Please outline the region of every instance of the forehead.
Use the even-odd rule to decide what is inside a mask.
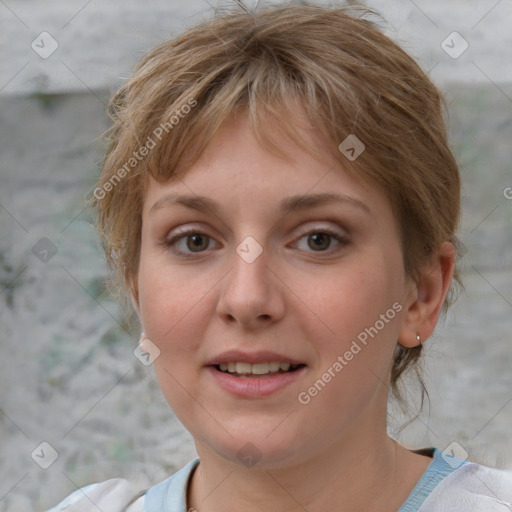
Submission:
[[[284,153],[284,158],[274,154],[263,147],[251,128],[247,113],[232,116],[216,134],[198,160],[178,176],[161,183],[150,179],[146,194],[144,208],[145,216],[151,211],[165,207],[182,206],[205,212],[216,212],[221,209],[238,216],[270,211],[281,214],[323,206],[334,205],[345,208],[358,208],[379,218],[390,208],[386,197],[376,186],[364,185],[351,174],[332,155],[332,149],[314,133],[313,129],[302,121],[300,132],[305,140],[323,150],[324,158],[320,161],[293,141],[277,126],[269,123],[268,134]]]

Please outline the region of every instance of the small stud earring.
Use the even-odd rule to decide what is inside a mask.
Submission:
[[[419,344],[421,344],[421,339],[420,335],[416,335],[416,338]]]

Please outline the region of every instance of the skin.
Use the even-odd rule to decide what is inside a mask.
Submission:
[[[453,272],[456,251],[445,242],[425,270],[425,277],[418,286],[405,275],[397,223],[386,195],[376,187],[358,184],[334,158],[329,166],[314,159],[275,128],[272,137],[291,158],[287,161],[264,150],[251,133],[246,113],[236,115],[224,126],[197,162],[181,178],[162,183],[151,181],[145,195],[139,270],[133,281],[134,300],[145,335],[161,352],[153,364],[161,389],[172,409],[192,435],[201,461],[188,489],[188,506],[203,512],[234,510],[284,510],[397,511],[432,459],[404,448],[386,435],[386,407],[391,365],[397,341],[411,347],[428,338],[436,325]],[[220,388],[204,364],[213,357],[229,349],[278,351],[307,365],[300,378],[268,397],[253,399],[235,397]],[[298,394],[310,388],[362,332],[398,303],[402,308],[306,406],[298,401]],[[283,214],[278,207],[283,198],[332,192],[350,198]],[[217,202],[219,210],[202,212],[163,198],[171,194],[206,197]],[[235,250],[250,235],[264,251],[249,264]],[[246,467],[236,454],[248,442],[260,458],[254,467]],[[201,248],[195,252],[189,235],[168,243],[185,228],[204,236],[194,239]],[[322,145],[309,131],[309,140]],[[327,230],[336,236],[320,237]]]

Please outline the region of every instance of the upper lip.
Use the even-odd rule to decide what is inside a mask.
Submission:
[[[218,355],[209,360],[206,365],[210,366],[219,365],[220,363],[239,362],[243,362],[253,364],[269,362],[274,362],[287,363],[295,365],[304,364],[303,362],[272,351],[268,351],[246,352],[238,350],[229,350]]]

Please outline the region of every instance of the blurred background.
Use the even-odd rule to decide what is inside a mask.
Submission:
[[[104,150],[101,134],[109,127],[105,103],[147,49],[231,4],[212,0],[110,0],[102,2],[95,0],[0,0],[0,349],[0,511],[34,511],[47,509],[78,486],[116,476],[134,479],[141,488],[158,482],[195,457],[193,442],[164,401],[151,370],[133,355],[140,335],[136,319],[123,312],[105,290],[108,273],[84,197],[93,189]],[[410,447],[436,446],[485,464],[512,469],[512,335],[512,2],[508,0],[369,0],[365,2],[384,16],[383,29],[416,58],[446,95],[451,143],[463,177],[463,219],[460,236],[467,249],[461,267],[466,290],[427,344],[424,373],[431,400],[418,420],[399,431],[403,418],[395,411],[390,420],[390,433]],[[245,1],[253,9],[257,2]]]

